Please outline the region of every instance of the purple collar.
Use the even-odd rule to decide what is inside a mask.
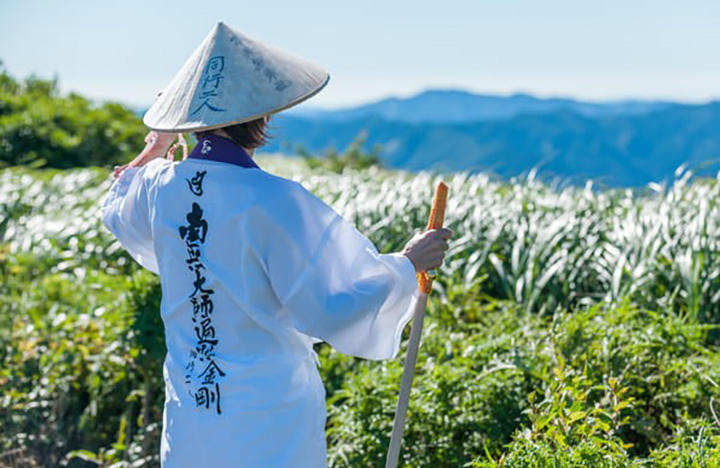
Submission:
[[[230,139],[213,134],[209,134],[199,139],[193,150],[188,156],[189,159],[208,160],[232,164],[247,168],[260,168],[244,149]]]

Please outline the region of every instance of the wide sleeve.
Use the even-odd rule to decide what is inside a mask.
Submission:
[[[262,259],[273,290],[295,328],[302,333],[327,342],[342,353],[375,360],[394,358],[399,351],[402,331],[412,315],[418,290],[414,265],[405,255],[398,253],[380,254],[372,242],[330,207],[297,183],[290,193],[275,204],[273,215],[265,216],[260,225],[265,239]]]
[[[152,185],[158,167],[168,162],[160,158],[151,161],[144,166],[125,169],[118,178],[113,181],[105,198],[102,203],[102,222],[128,252],[132,258],[145,268],[157,274],[159,270],[153,244],[152,223],[153,204]]]

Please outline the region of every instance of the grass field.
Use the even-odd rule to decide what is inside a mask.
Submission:
[[[694,179],[681,170],[673,184],[634,191],[553,186],[530,177],[502,182],[484,175],[444,174],[450,193],[446,222],[456,233],[429,305],[400,462],[413,467],[595,467],[650,466],[720,467],[720,196],[720,179]],[[37,170],[15,168],[0,170],[0,465],[51,466],[157,466],[163,394],[161,366],[164,352],[159,279],[135,264],[99,222],[99,204],[111,181],[103,169]],[[426,221],[437,174],[409,174],[373,168],[340,173],[308,168],[303,160],[265,156],[258,163],[268,171],[300,181],[370,237],[382,252],[397,251]],[[343,356],[320,343],[321,373],[327,389],[329,466],[383,467],[403,360],[374,362]]]

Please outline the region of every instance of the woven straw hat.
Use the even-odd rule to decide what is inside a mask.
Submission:
[[[252,39],[219,22],[206,37],[145,114],[143,120],[146,126],[159,132],[182,132],[206,130],[249,121],[289,108],[317,94],[328,82],[329,74],[319,66]]]

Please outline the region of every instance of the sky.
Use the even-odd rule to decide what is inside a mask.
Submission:
[[[521,91],[544,97],[563,96],[595,101],[632,98],[704,102],[720,98],[720,0],[532,1],[528,0],[358,1],[228,1],[98,1],[0,0],[0,59],[10,74],[20,79],[32,74],[45,78],[57,77],[62,90],[72,90],[98,100],[114,100],[138,107],[148,106],[216,23],[222,21],[245,34],[322,65],[331,75],[329,86],[303,106],[335,108],[354,105],[390,96],[407,96],[426,89],[451,88],[505,95]]]

